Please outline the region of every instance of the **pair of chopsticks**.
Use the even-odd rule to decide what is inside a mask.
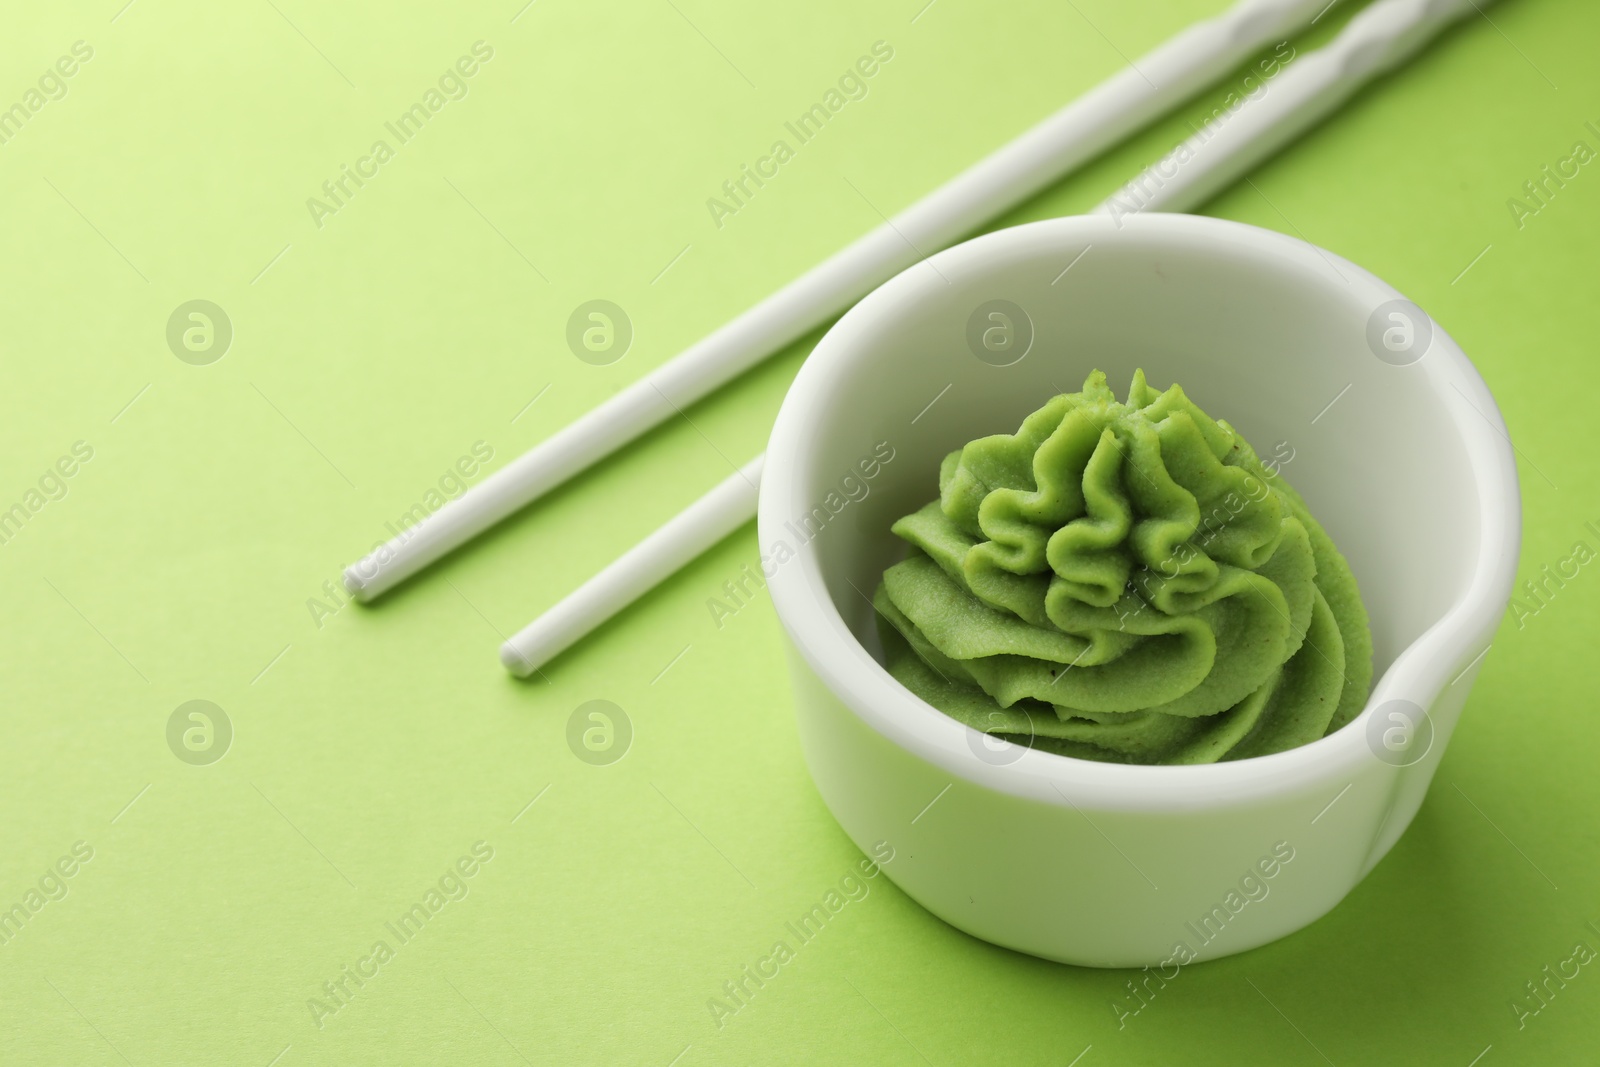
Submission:
[[[1339,0],[1243,0],[1222,15],[1191,26],[535,447],[450,503],[345,569],[344,584],[358,602],[373,599],[847,308],[887,279],[1002,214],[1229,74],[1258,51],[1312,24]],[[1380,74],[1401,64],[1448,25],[1492,0],[1375,0],[1326,47],[1294,59],[1226,119],[1210,123],[1093,210],[1117,217],[1139,211],[1189,211],[1232,183]],[[500,659],[511,672],[525,677],[755,515],[763,452],[504,643]]]

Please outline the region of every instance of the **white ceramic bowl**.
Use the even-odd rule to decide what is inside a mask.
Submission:
[[[789,638],[802,750],[821,795],[846,832],[864,850],[886,840],[895,851],[885,873],[929,911],[978,938],[1050,959],[1094,966],[1169,966],[1241,951],[1289,934],[1330,911],[1389,850],[1418,809],[1512,589],[1520,532],[1518,482],[1506,432],[1490,392],[1458,347],[1381,280],[1335,255],[1272,231],[1190,215],[1143,215],[1120,222],[1092,215],[1041,222],[986,235],[931,257],[870,293],[825,335],[789,390],[773,432],[760,496],[759,535],[775,607]],[[1376,683],[1364,714],[1338,733],[1289,752],[1208,766],[1147,768],[1082,761],[997,742],[948,718],[901,687],[882,667],[870,598],[883,570],[903,553],[889,524],[936,496],[939,458],[973,438],[1010,431],[1055,392],[1075,391],[1094,367],[1105,369],[1120,397],[1138,366],[1159,389],[1177,381],[1206,412],[1231,422],[1264,457],[1293,455],[1281,468],[1352,564],[1373,624]],[[981,326],[998,299],[1022,309],[1007,351],[975,356],[968,323],[982,306]]]

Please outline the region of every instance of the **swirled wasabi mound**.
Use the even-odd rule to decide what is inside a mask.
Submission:
[[[1140,764],[1198,764],[1270,754],[1313,741],[1348,723],[1366,704],[1373,653],[1368,621],[1352,571],[1300,497],[1226,422],[1209,418],[1176,385],[1159,393],[1136,371],[1126,403],[1117,400],[1098,370],[1077,393],[1057,396],[1025,419],[1017,433],[984,437],[947,456],[940,467],[939,498],[893,524],[893,532],[911,545],[907,559],[888,568],[875,597],[888,670],[908,689],[946,714],[978,730],[1072,757]]]

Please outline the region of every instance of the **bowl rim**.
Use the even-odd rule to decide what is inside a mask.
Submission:
[[[1364,709],[1347,727],[1314,742],[1272,755],[1199,766],[1129,765],[1088,761],[1031,749],[1002,767],[974,758],[965,735],[972,731],[903,688],[855,638],[828,594],[813,546],[805,546],[768,579],[769,595],[793,647],[808,667],[858,719],[899,747],[955,777],[993,790],[1060,806],[1136,811],[1226,807],[1348,779],[1383,765],[1364,743],[1367,722],[1381,704],[1406,699],[1428,710],[1443,691],[1470,673],[1497,627],[1514,583],[1521,524],[1519,486],[1510,437],[1489,389],[1459,346],[1435,321],[1431,348],[1417,364],[1459,434],[1478,487],[1478,552],[1464,590],[1449,609],[1398,655],[1374,685]],[[1351,286],[1365,290],[1373,306],[1405,296],[1370,272],[1298,238],[1238,222],[1195,215],[1152,213],[1111,220],[1104,216],[1072,216],[1029,223],[985,234],[931,256],[897,275],[861,299],[820,340],[788,390],[771,434],[757,508],[762,542],[803,499],[809,418],[853,359],[851,343],[874,318],[942,281],[939,266],[1048,247],[1156,239],[1201,252],[1227,245],[1231,257],[1242,250],[1262,260],[1317,265],[1322,278],[1331,262]],[[1450,402],[1452,388],[1465,403]]]

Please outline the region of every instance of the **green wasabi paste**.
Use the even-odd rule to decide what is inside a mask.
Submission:
[[[1078,758],[1140,764],[1199,764],[1269,754],[1309,743],[1350,722],[1364,707],[1372,673],[1370,628],[1351,569],[1298,494],[1227,423],[1207,417],[1176,385],[1159,393],[1136,371],[1126,403],[1118,402],[1098,370],[1077,393],[1056,396],[1025,420],[1016,434],[984,437],[947,456],[940,467],[939,498],[893,524],[892,531],[911,545],[907,559],[888,568],[875,596],[887,668],[904,686],[940,711],[976,729],[1026,745]]]

